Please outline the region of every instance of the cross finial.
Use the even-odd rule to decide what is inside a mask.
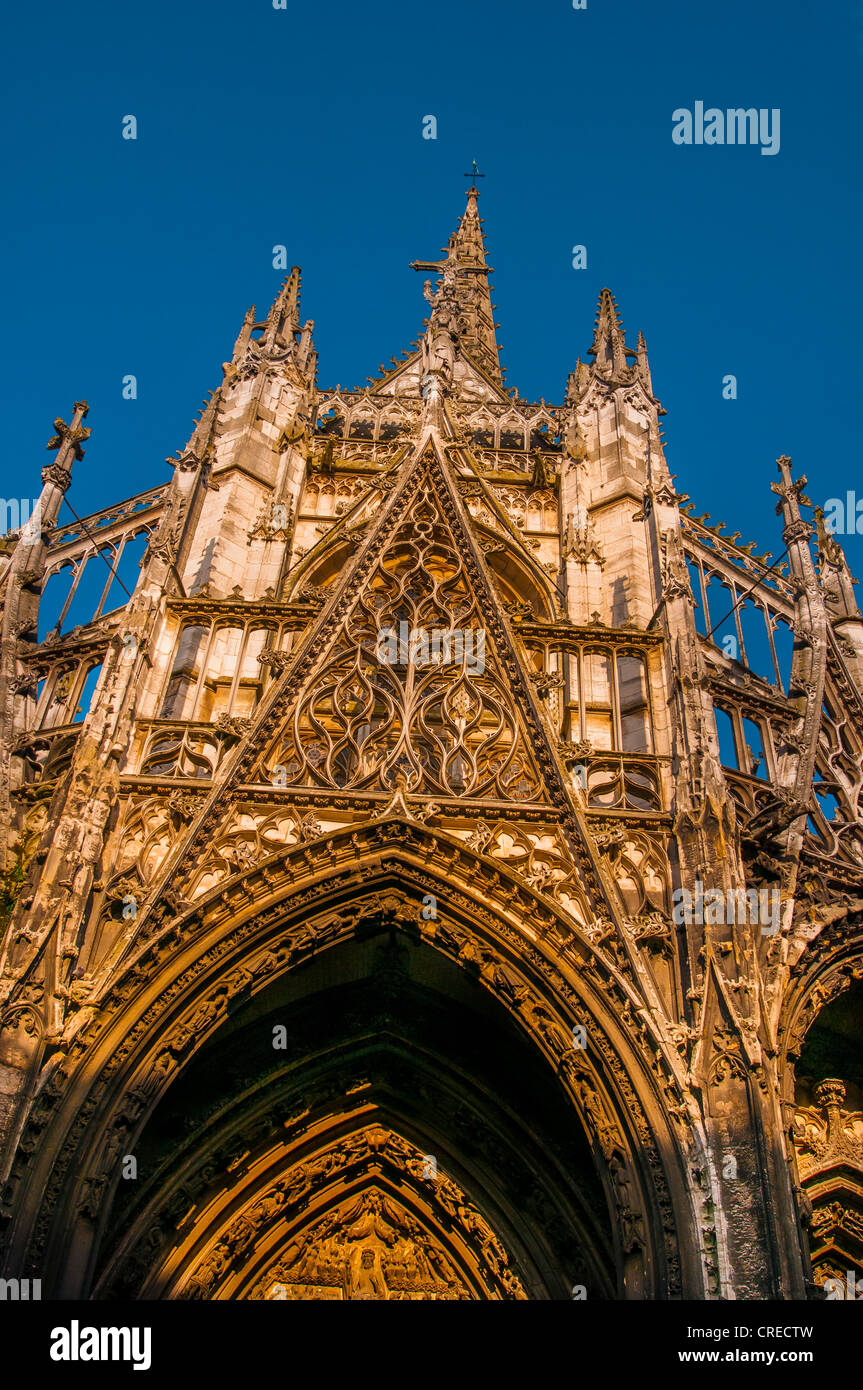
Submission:
[[[74,454],[75,459],[79,461],[83,458],[83,452],[82,443],[90,437],[91,430],[82,426],[82,421],[86,416],[89,408],[86,401],[75,402],[74,412],[71,424],[67,426],[60,416],[54,422],[55,434],[46,446],[48,450],[54,451],[62,449],[67,444]]]
[[[784,455],[777,459],[777,467],[782,477],[781,483],[770,483],[771,490],[780,497],[780,501],[776,506],[776,511],[779,516],[785,510],[788,517],[794,520],[800,520],[800,506],[812,507],[811,500],[802,492],[808,480],[804,474],[794,481],[791,475],[791,458]]]
[[[83,426],[82,422],[87,415],[89,407],[86,401],[75,401],[71,424],[67,425],[61,417],[57,417],[54,422],[55,434],[45,447],[49,450],[57,452],[57,458],[53,463],[43,468],[41,473],[43,485],[51,484],[60,491],[65,492],[71,484],[71,467],[73,459],[80,461],[84,455],[83,443],[90,437],[91,430]]]
[[[776,460],[778,470],[782,476],[783,481],[786,485],[790,485],[791,481],[791,457],[784,455]]]
[[[479,177],[485,177],[485,175],[479,172],[477,162],[474,158],[472,161],[472,171],[464,174],[463,177],[472,179],[472,186],[475,186],[475,180]]]

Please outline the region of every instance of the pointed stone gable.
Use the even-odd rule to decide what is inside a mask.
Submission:
[[[403,465],[403,482],[381,514],[354,573],[343,580],[339,619],[325,612],[313,637],[316,662],[248,780],[307,789],[343,789],[391,792],[400,785],[409,793],[526,802],[545,801],[542,776],[512,690],[518,661],[502,629],[485,564],[471,536],[470,524],[431,442],[419,462]]]
[[[290,802],[311,792],[379,797],[383,810],[393,797],[410,801],[443,806],[449,815],[540,813],[556,845],[560,869],[536,866],[536,872],[559,875],[574,920],[589,921],[589,898],[613,919],[618,915],[605,890],[585,821],[556,757],[529,676],[519,656],[436,431],[429,431],[402,463],[386,503],[378,509],[363,547],[333,586],[319,614],[256,715],[167,870],[187,887],[207,880],[212,842],[232,833],[237,797],[250,804],[275,787]],[[409,655],[433,654],[432,632],[442,633],[438,650],[458,659],[436,662],[377,660],[406,634]],[[522,836],[516,821],[506,833],[499,825],[484,838],[505,834],[495,854],[525,857],[512,838]],[[483,853],[484,836],[474,837],[473,848]],[[552,852],[538,839],[544,859]]]
[[[234,760],[213,792],[214,803],[240,785],[391,793],[398,787],[409,793],[572,808],[526,669],[519,659],[488,569],[437,438],[428,433],[416,451],[404,458],[397,479],[392,474],[377,483],[391,494],[375,514],[361,550],[325,594],[325,604],[256,714]],[[386,659],[400,655],[406,636],[413,660]]]

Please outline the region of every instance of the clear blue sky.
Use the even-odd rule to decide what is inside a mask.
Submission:
[[[75,397],[88,398],[93,435],[69,497],[81,514],[155,484],[169,475],[163,460],[184,444],[204,394],[215,387],[248,304],[267,305],[283,276],[271,266],[276,242],[303,268],[303,313],[315,320],[321,384],[357,385],[417,336],[426,307],[410,259],[435,257],[460,214],[472,156],[487,175],[480,186],[508,384],[528,398],[560,401],[567,373],[589,345],[598,290],[607,283],[617,297],[629,339],[645,332],[656,391],[665,405],[668,457],[680,487],[731,529],[780,552],[770,483],[777,454],[790,453],[818,501],[863,486],[856,414],[860,344],[860,116],[863,16],[860,0],[730,0],[715,6],[684,0],[590,0],[584,12],[565,0],[350,4],[239,2],[63,5],[49,0],[7,13],[3,108],[6,254],[3,259],[5,426],[4,494],[33,497],[55,414],[68,418]],[[773,158],[752,147],[680,147],[671,142],[672,112],[701,100],[708,106],[781,108],[781,149]],[[850,560],[863,580],[863,536],[846,540]],[[129,372],[138,377],[139,399],[123,401],[120,380]],[[588,269],[572,270],[571,247],[588,246]],[[737,376],[739,399],[722,400],[722,377]],[[138,141],[120,138],[126,114],[138,118]],[[438,140],[422,139],[422,117],[437,117]]]

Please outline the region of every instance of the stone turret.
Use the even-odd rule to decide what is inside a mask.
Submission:
[[[645,628],[651,621],[658,597],[655,568],[650,556],[644,528],[631,525],[634,515],[641,513],[649,482],[651,450],[659,451],[658,416],[662,408],[653,396],[643,337],[637,351],[627,347],[616,303],[608,288],[601,291],[587,365],[579,360],[568,382],[563,421],[564,454],[561,480],[570,616],[575,622],[589,622],[596,612],[603,623],[618,626],[628,623]]]
[[[256,598],[278,586],[284,572],[285,546],[303,475],[308,435],[314,416],[316,360],[312,339],[313,322],[300,322],[300,270],[295,266],[284,282],[265,319],[256,322],[253,308],[247,312],[208,421],[204,447],[210,485],[178,566],[186,592],[226,596],[238,586],[247,599]]]
[[[22,645],[36,643],[40,600],[50,532],[56,524],[62,501],[71,484],[73,464],[84,459],[83,445],[92,432],[82,424],[89,411],[86,401],[75,402],[72,420],[68,426],[59,416],[54,422],[55,434],[46,447],[57,454],[55,460],[42,469],[42,489],[35,508],[19,534],[0,582],[2,597],[2,625],[0,629],[0,819],[0,868],[9,869],[14,856],[12,846],[16,834],[10,810],[10,795],[21,785],[23,768],[13,750],[32,717],[34,689],[32,678],[20,659]]]

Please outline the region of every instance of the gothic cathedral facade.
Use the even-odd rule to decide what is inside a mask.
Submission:
[[[168,483],[78,521],[59,514],[88,435],[85,402],[56,427],[38,509],[1,543],[0,1275],[42,1279],[43,1296],[64,1299],[805,1299],[863,1265],[863,822],[863,627],[844,554],[783,457],[773,484],[786,554],[779,564],[699,517],[668,471],[644,338],[629,347],[613,296],[602,290],[587,362],[577,361],[559,405],[526,401],[503,383],[476,187],[440,261],[421,262],[430,314],[415,345],[362,389],[323,389],[295,268],[264,319],[251,311]],[[143,557],[124,593],[114,585],[138,539]],[[65,597],[45,626],[49,594]],[[71,622],[85,592],[94,610]]]

